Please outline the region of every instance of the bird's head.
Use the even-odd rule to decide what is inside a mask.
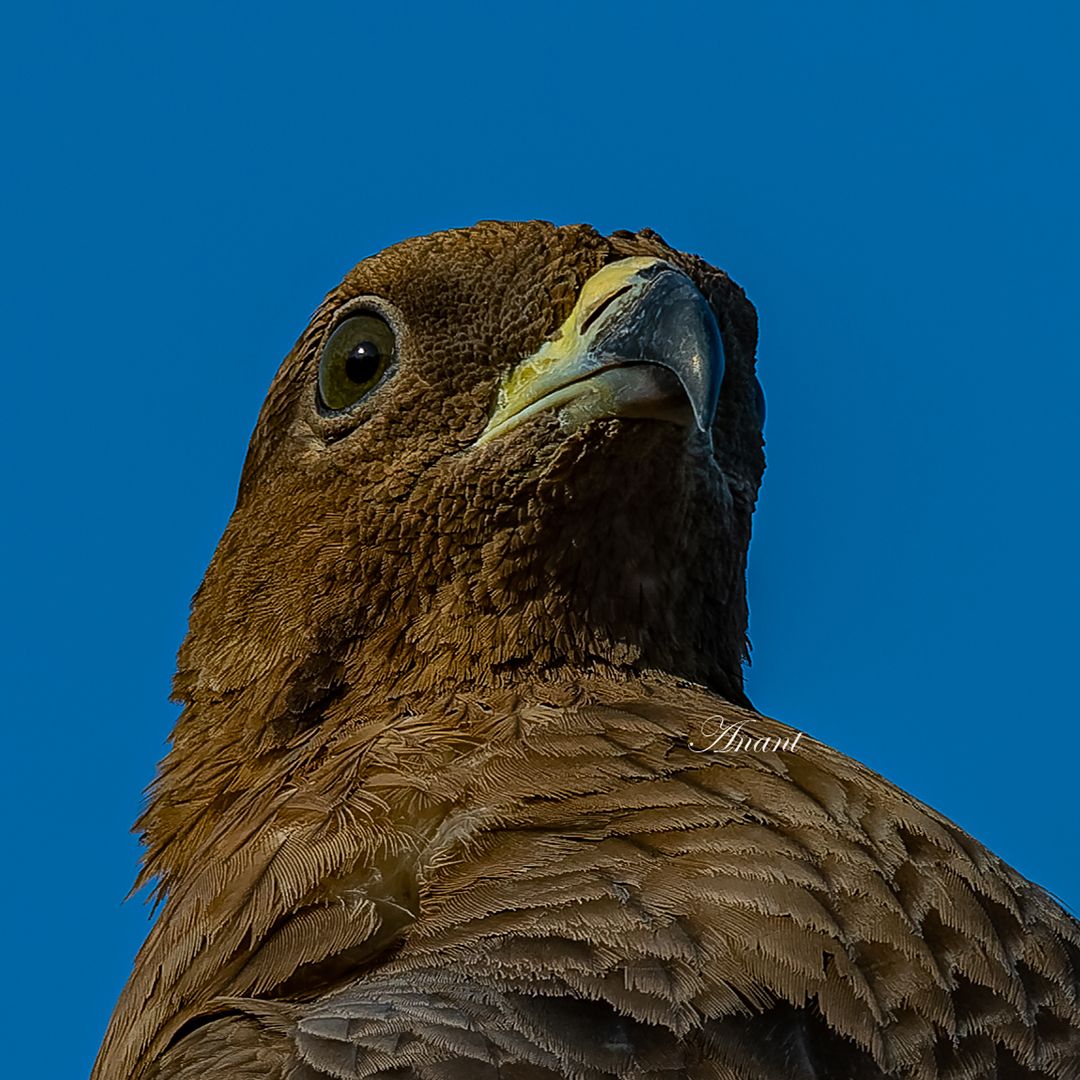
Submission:
[[[245,698],[285,738],[352,686],[385,698],[557,673],[563,665],[631,676],[652,669],[704,683],[739,703],[746,631],[745,568],[753,506],[763,467],[760,392],[754,374],[756,314],[737,284],[702,260],[670,249],[654,232],[601,234],[587,226],[487,222],[398,244],[360,263],[326,299],[273,381],[250,445],[235,511],[197,596],[176,682],[182,700]]]

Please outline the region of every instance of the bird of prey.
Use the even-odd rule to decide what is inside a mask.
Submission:
[[[400,243],[360,263],[326,299],[273,380],[250,445],[234,512],[195,599],[174,685],[183,711],[139,824],[147,847],[141,882],[156,880],[160,911],[117,1006],[93,1075],[96,1080],[757,1080],[1074,1077],[1080,1075],[1080,926],[1051,899],[948,820],[855,761],[753,710],[742,689],[750,522],[763,469],[763,400],[755,375],[756,312],[729,276],[646,230],[604,236],[586,225],[487,222]]]

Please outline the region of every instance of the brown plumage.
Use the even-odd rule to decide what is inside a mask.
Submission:
[[[753,711],[742,690],[746,554],[763,457],[754,373],[755,311],[728,276],[646,232],[603,237],[587,226],[489,223],[405,242],[361,263],[325,301],[274,380],[251,443],[235,511],[194,603],[174,689],[185,706],[141,823],[148,849],[142,880],[157,879],[163,907],[119,1002],[94,1073],[96,1079],[381,1078],[388,1080],[684,1078],[1063,1077],[1080,1075],[1080,928],[1054,902],[951,823],[854,761]]]

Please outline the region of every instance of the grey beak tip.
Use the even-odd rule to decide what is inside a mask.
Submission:
[[[710,432],[717,406],[725,365],[722,340],[714,313],[702,294],[685,274],[673,268],[668,268],[654,276],[647,293],[623,319],[618,320],[595,345],[605,354],[619,356],[625,359],[650,362],[668,368],[678,377],[690,401],[698,429]]]

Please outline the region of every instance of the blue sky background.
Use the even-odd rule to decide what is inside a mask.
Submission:
[[[760,308],[769,464],[751,553],[752,697],[759,707],[850,753],[943,811],[1065,902],[1080,906],[1076,780],[1077,518],[1078,64],[1080,9],[1073,3],[860,2],[440,4],[38,3],[10,9],[0,41],[3,243],[0,296],[6,353],[4,589],[7,862],[12,876],[2,894],[11,1075],[83,1076],[147,924],[147,909],[121,902],[134,874],[138,845],[127,833],[175,715],[166,694],[190,599],[229,513],[248,436],[270,377],[324,293],[360,258],[404,237],[491,217],[589,221],[604,231],[647,226],[730,271]]]

